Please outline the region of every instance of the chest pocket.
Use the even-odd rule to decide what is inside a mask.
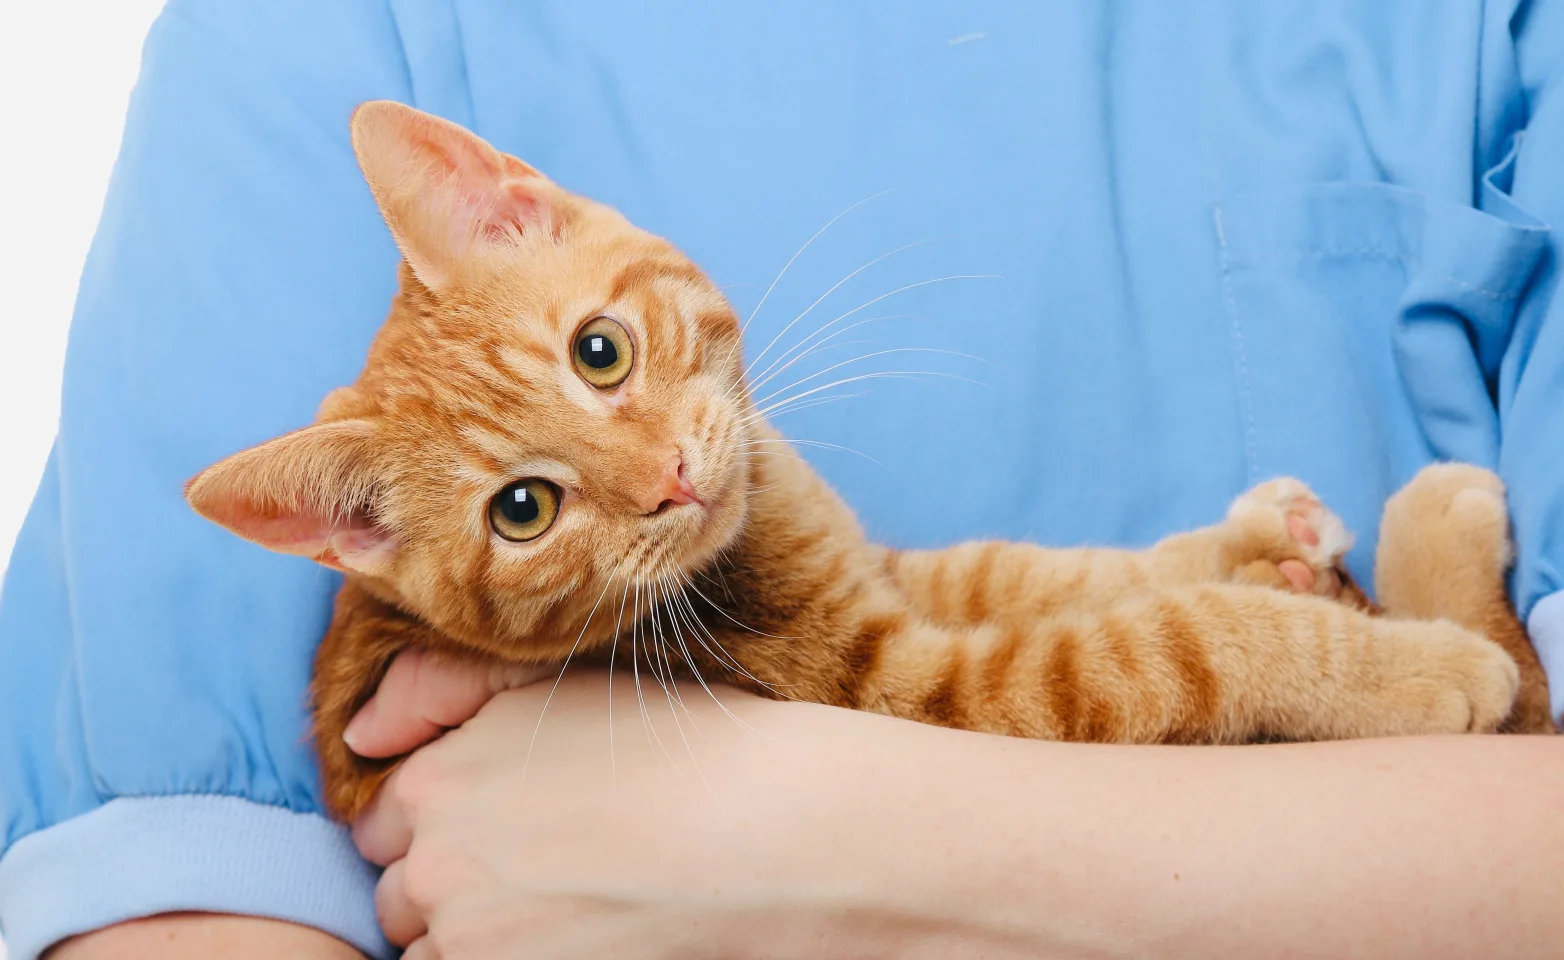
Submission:
[[[1421,466],[1436,458],[1494,465],[1499,448],[1499,425],[1492,392],[1520,300],[1546,248],[1548,228],[1508,200],[1508,159],[1484,178],[1483,210],[1384,183],[1324,183],[1234,196],[1216,205],[1215,220],[1237,377],[1247,466],[1251,482],[1284,473],[1304,477],[1362,534],[1375,530],[1382,502]],[[1352,566],[1366,572],[1374,543],[1362,536]],[[1310,456],[1324,444],[1330,457]]]

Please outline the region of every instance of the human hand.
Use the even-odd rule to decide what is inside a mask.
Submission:
[[[357,713],[344,731],[343,738],[354,752],[366,758],[384,758],[402,755],[438,737],[444,730],[464,723],[497,693],[527,685],[557,673],[553,667],[527,667],[493,664],[435,656],[415,647],[398,654],[370,700]]]
[[[513,955],[523,944],[528,957],[644,957],[741,956],[752,952],[747,944],[788,939],[782,917],[802,903],[845,899],[827,886],[844,878],[819,866],[820,857],[841,852],[848,840],[838,784],[811,782],[800,791],[800,760],[819,761],[829,739],[809,723],[818,713],[884,722],[863,714],[762,700],[729,688],[683,690],[684,704],[625,676],[589,673],[500,694],[460,729],[417,751],[388,781],[353,832],[365,857],[387,867],[376,892],[377,910],[389,939],[408,948],[407,958],[483,958]],[[378,694],[386,699],[363,728],[375,749],[403,748],[417,732],[447,722],[484,697],[483,677],[423,664],[417,676],[407,667]],[[418,700],[426,705],[420,721],[388,721],[386,707]],[[779,709],[787,711],[788,744],[756,730],[775,727]]]

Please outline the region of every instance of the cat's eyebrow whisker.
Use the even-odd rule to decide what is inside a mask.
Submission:
[[[794,263],[810,246],[834,224],[859,207],[889,193],[887,189],[859,200],[844,209],[833,217],[806,240],[788,260],[767,288],[758,302],[741,326],[740,334],[724,359],[722,366],[726,366],[732,358],[732,353],[742,341],[742,337],[769,297]]]
[[[757,389],[794,364],[825,349],[871,341],[848,341],[832,342],[861,326],[886,320],[899,319],[919,319],[911,314],[889,314],[861,319],[831,332],[812,344],[813,338],[827,332],[840,318],[829,321],[779,356],[755,377],[750,379],[751,390]],[[793,355],[799,349],[804,352]],[[772,369],[781,364],[780,369]]]
[[[899,347],[884,349],[844,359],[792,382],[786,386],[777,388],[763,398],[756,400],[752,398],[751,402],[760,405],[765,404],[778,395],[840,368],[869,359],[890,354],[915,353],[926,353],[952,356],[981,363],[992,364],[992,361],[974,355],[942,348],[926,347]],[[778,369],[777,374],[784,372]]]
[[[885,253],[863,264],[836,282],[779,331],[760,353],[755,356],[745,368],[746,376],[782,337],[822,302],[843,285],[867,269],[901,252],[930,243],[932,239],[924,239],[903,245]]]
[[[869,395],[872,391],[864,390],[852,393],[832,395],[820,397],[792,406],[785,405],[766,414],[756,413],[746,422],[742,426],[746,427],[754,423],[777,419],[781,416],[792,413],[815,406]]]
[[[898,347],[879,350],[840,361],[778,389],[754,402],[758,405],[764,406],[776,396],[849,365],[882,356],[909,353],[928,353],[952,356],[982,362],[982,358],[969,354],[940,348],[918,347]]]
[[[790,459],[803,463],[809,462],[805,458],[795,454],[773,451],[744,451],[744,456],[766,456]]]
[[[949,275],[904,285],[864,302],[833,319],[826,326],[832,325],[848,318],[880,301],[910,290],[934,284],[957,280],[980,279],[1005,279],[999,275]],[[750,365],[759,360],[758,356]],[[741,377],[739,383],[743,382],[745,378]]]
[[[744,446],[764,444],[784,444],[816,447],[850,453],[854,454],[882,466],[881,462],[853,448],[827,442],[804,439],[783,438],[779,439],[770,439],[746,441]],[[763,451],[745,451],[759,454]]]
[[[752,382],[750,388],[752,393],[794,365],[811,357],[820,356],[829,351],[851,346],[876,346],[880,341],[868,339],[846,340],[833,342],[834,337],[828,337],[813,345],[788,361],[776,370],[767,372],[766,376]]]
[[[758,411],[763,415],[768,414],[774,409],[835,387],[864,380],[883,379],[907,379],[921,382],[919,378],[928,377],[948,379],[971,383],[978,386],[985,386],[981,382],[941,371],[915,370],[899,370],[895,371],[878,371],[861,374],[815,387],[791,397],[778,401]]]
[[[772,368],[781,363],[791,363],[800,358],[787,359],[797,351],[803,350],[807,353],[851,332],[859,327],[886,320],[905,319],[909,320],[922,318],[911,314],[882,314],[861,319],[836,329],[832,329],[847,316],[840,315],[825,322],[774,359],[766,368],[750,379],[753,384],[758,377],[760,383],[773,374]]]
[[[521,774],[521,781],[524,782],[544,717],[553,697],[567,670],[571,659],[579,647],[595,613],[611,586],[613,579],[620,572],[617,566],[610,574],[603,588],[593,605],[576,639],[566,657],[541,709],[530,739]],[[610,714],[610,733],[612,736],[612,723]]]

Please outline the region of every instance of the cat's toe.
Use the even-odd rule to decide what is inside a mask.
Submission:
[[[1378,581],[1388,608],[1406,616],[1434,616],[1482,607],[1509,608],[1504,576],[1514,555],[1509,537],[1509,512],[1505,504],[1505,486],[1494,472],[1464,463],[1439,463],[1425,467],[1384,506],[1384,520],[1379,526]]]
[[[1353,544],[1352,536],[1338,516],[1324,506],[1316,495],[1301,481],[1284,477],[1262,483],[1239,498],[1229,511],[1229,521],[1254,542],[1255,552],[1271,562],[1294,592],[1336,597],[1342,593],[1345,577],[1341,560]]]
[[[1463,572],[1465,578],[1489,587],[1499,583],[1513,558],[1504,485],[1492,471],[1468,464],[1446,463],[1427,466],[1387,502],[1381,529],[1381,558],[1383,562],[1427,565],[1437,559],[1446,567]],[[1438,571],[1428,570],[1426,575],[1439,580]]]
[[[1375,699],[1382,698],[1375,710],[1383,710],[1368,728],[1370,735],[1420,735],[1495,731],[1510,713],[1519,691],[1520,675],[1515,661],[1499,646],[1448,621],[1408,622],[1400,625],[1401,635],[1378,649],[1390,666],[1375,690]]]
[[[1487,733],[1495,731],[1510,714],[1519,691],[1520,679],[1518,667],[1513,659],[1495,644],[1479,639],[1471,648],[1468,660],[1464,665],[1465,673],[1462,692],[1467,702],[1469,713],[1467,731]]]

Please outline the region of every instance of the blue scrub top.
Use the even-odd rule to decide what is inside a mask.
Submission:
[[[0,920],[19,960],[67,934],[172,908],[263,914],[318,926],[380,956],[389,952],[373,921],[371,872],[319,812],[319,784],[305,739],[304,685],[337,580],[307,561],[269,554],[197,518],[181,500],[182,481],[226,454],[306,423],[325,392],[353,379],[393,292],[397,254],[352,160],[346,122],[357,102],[390,97],[448,117],[678,244],[709,271],[745,316],[806,239],[842,213],[787,269],[751,324],[750,357],[781,335],[758,369],[833,319],[856,326],[769,383],[796,392],[860,372],[898,373],[814,394],[863,394],[781,416],[789,435],[861,451],[804,448],[882,540],[930,546],[982,536],[1133,546],[1216,518],[1243,487],[1284,472],[1311,483],[1360,536],[1350,564],[1367,581],[1382,502],[1423,464],[1449,457],[1497,467],[1509,484],[1518,545],[1514,595],[1564,693],[1564,333],[1552,223],[1564,223],[1564,12],[1554,0],[1184,0],[735,4],[477,0],[174,0],[154,27],[72,326],[59,437],[0,597]],[[820,373],[857,355],[903,348]]]

